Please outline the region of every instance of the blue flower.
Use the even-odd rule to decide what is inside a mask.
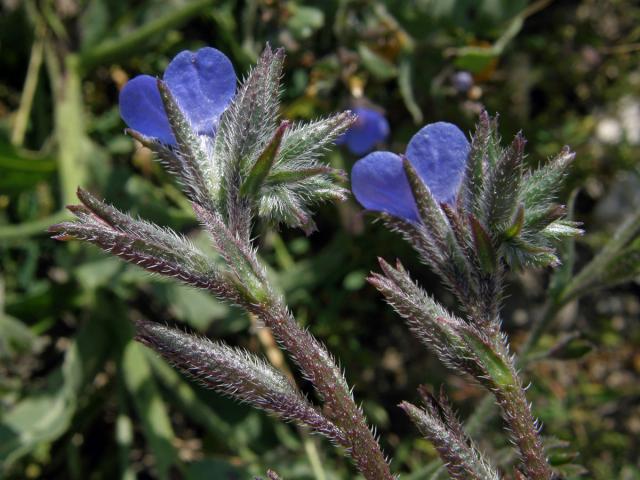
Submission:
[[[438,203],[452,203],[455,199],[464,171],[470,147],[468,140],[462,131],[455,125],[444,122],[437,122],[426,126],[413,136],[408,145],[405,156],[415,169]],[[402,164],[402,156],[389,152],[373,152],[356,162],[351,174],[352,190],[359,203],[369,210],[385,212],[415,223],[420,221],[415,201]]]
[[[465,93],[471,89],[474,85],[474,81],[473,77],[470,72],[466,71],[458,71],[452,76],[451,80],[454,87],[457,91],[461,93]]]
[[[379,111],[368,108],[360,107],[353,108],[353,113],[357,116],[356,120],[349,130],[342,135],[337,141],[338,144],[346,144],[347,148],[355,155],[362,155],[372,150],[376,144],[386,139],[389,134],[389,125],[387,119]]]
[[[205,47],[196,52],[184,51],[175,56],[164,72],[163,78],[178,104],[196,132],[203,135],[213,135],[219,118],[233,97],[236,87],[236,75],[230,60],[221,52],[213,48]],[[128,82],[121,91],[119,99],[121,117],[129,127],[146,136],[153,137],[165,143],[172,145],[176,143],[158,90],[156,78],[148,75],[140,75]]]

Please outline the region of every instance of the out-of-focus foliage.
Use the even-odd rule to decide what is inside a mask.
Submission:
[[[62,208],[73,201],[76,186],[83,185],[123,209],[188,234],[201,249],[211,252],[183,196],[148,151],[125,136],[117,109],[117,94],[127,79],[139,73],[160,74],[177,51],[211,45],[227,54],[243,75],[266,42],[287,48],[282,113],[291,119],[313,119],[350,106],[382,107],[392,128],[386,149],[402,153],[410,136],[424,123],[447,119],[469,132],[482,108],[501,113],[501,132],[506,139],[522,128],[529,140],[527,161],[534,167],[568,143],[577,153],[568,183],[576,190],[573,217],[584,224],[587,235],[565,249],[565,263],[551,278],[548,270],[514,277],[503,320],[517,346],[550,293],[567,304],[541,334],[527,371],[533,383],[530,396],[548,434],[581,453],[575,460],[561,448],[552,453],[553,462],[569,464],[567,475],[576,477],[583,465],[592,479],[639,478],[640,376],[638,274],[637,216],[611,244],[611,232],[640,207],[640,29],[640,8],[633,1],[416,0],[411,2],[352,0],[317,1],[223,0],[142,1],[106,0],[2,0],[0,19],[0,442],[0,476],[8,478],[251,478],[273,467],[284,478],[351,478],[350,464],[329,446],[269,417],[200,388],[131,339],[131,320],[142,319],[173,324],[256,351],[266,348],[250,318],[198,291],[159,279],[81,244],[57,244],[44,235],[47,226],[67,218]],[[394,469],[410,479],[428,478],[437,468],[435,448],[419,437],[397,406],[400,399],[412,399],[418,383],[454,385],[448,395],[466,418],[482,394],[456,379],[422,349],[365,279],[379,256],[400,258],[426,288],[437,291],[437,283],[399,238],[363,218],[351,201],[323,208],[315,219],[320,232],[306,238],[295,230],[258,230],[271,272],[295,313],[339,357],[357,397],[388,443],[383,447],[395,456]],[[482,449],[493,454],[507,452],[495,420],[477,438]],[[571,282],[571,271],[579,271],[606,245],[608,258]],[[331,164],[348,170],[356,159],[342,148],[331,153]],[[435,292],[445,305],[451,300],[446,291]],[[473,77],[461,83],[459,71],[469,71]]]

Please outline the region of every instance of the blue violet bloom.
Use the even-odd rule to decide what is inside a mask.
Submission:
[[[376,110],[369,108],[361,107],[357,107],[351,110],[357,116],[356,120],[349,130],[342,135],[336,142],[338,144],[345,144],[349,151],[356,155],[363,155],[371,151],[377,143],[385,140],[389,134],[389,125],[387,120],[383,114]]]
[[[456,90],[460,93],[465,93],[469,91],[473,87],[474,83],[474,79],[470,72],[466,71],[458,71],[452,76],[451,80],[452,84]]]
[[[443,121],[427,125],[414,135],[408,144],[405,156],[415,169],[438,203],[454,203],[464,171],[470,149],[470,145],[464,133],[455,125]],[[356,162],[352,170],[351,180],[353,193],[358,202],[368,210],[384,212],[417,224],[420,219],[412,192],[402,164],[402,157],[394,153],[381,151],[371,153]]]
[[[190,122],[195,132],[202,135],[213,135],[219,118],[230,102],[236,91],[236,75],[231,62],[221,51],[206,46],[196,52],[183,51],[173,58],[164,73],[163,78],[183,113]],[[156,78],[148,75],[139,75],[128,82],[120,92],[119,101],[121,117],[129,127],[146,136],[155,138],[164,143],[171,145],[176,144],[159,92]]]

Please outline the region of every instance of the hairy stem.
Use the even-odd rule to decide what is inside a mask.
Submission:
[[[323,414],[344,431],[350,444],[348,448],[359,470],[367,480],[390,480],[394,478],[378,444],[367,424],[362,411],[356,406],[349,387],[336,363],[324,346],[307,331],[298,324],[279,299],[273,298],[268,302],[254,306],[254,312],[272,331],[276,339],[288,350],[305,377],[313,384],[324,403]]]
[[[554,475],[546,457],[545,450],[538,429],[538,424],[531,411],[531,406],[526,399],[525,390],[516,369],[515,360],[509,354],[509,347],[506,337],[501,334],[499,330],[493,330],[487,333],[492,337],[492,342],[497,358],[501,359],[505,368],[488,368],[489,375],[493,381],[492,389],[502,413],[503,418],[506,423],[519,450],[524,470],[529,480],[549,480]],[[487,278],[497,287],[493,292],[500,292],[500,278],[490,274]],[[496,313],[489,302],[484,304],[487,316]],[[545,311],[544,316],[554,315],[551,311]]]
[[[296,383],[293,375],[285,360],[283,353],[278,347],[271,331],[267,329],[258,329],[257,334],[258,339],[265,353],[271,364],[284,374],[292,383]],[[310,436],[307,428],[300,425],[296,425],[299,434],[316,480],[326,480],[326,476],[318,450],[316,440]],[[252,323],[255,327],[258,322],[255,315],[250,315]]]
[[[531,411],[531,406],[526,399],[525,392],[516,373],[512,370],[513,375],[511,384],[498,389],[494,392],[504,418],[520,451],[527,477],[531,480],[549,480],[552,476],[552,471],[546,458],[545,451],[537,427],[537,422]]]

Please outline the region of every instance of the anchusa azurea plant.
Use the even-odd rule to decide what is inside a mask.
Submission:
[[[251,239],[255,218],[313,231],[312,207],[323,201],[344,199],[348,192],[339,184],[342,174],[319,161],[326,148],[348,131],[342,140],[366,153],[389,131],[385,118],[375,111],[345,112],[307,124],[279,119],[279,94],[284,52],[267,47],[250,73],[237,89],[234,68],[224,54],[212,48],[177,54],[160,79],[144,75],[132,79],[121,91],[120,108],[128,133],[152,151],[180,183],[204,229],[209,233],[218,256],[211,259],[180,234],[123,213],[83,190],[77,192],[82,205],[69,207],[77,219],[50,227],[56,240],[82,239],[151,272],[175,278],[246,310],[268,328],[315,390],[320,405],[313,404],[286,375],[255,354],[148,321],[136,322],[136,339],[154,349],[176,367],[211,388],[319,433],[341,447],[366,479],[393,479],[389,464],[338,366],[324,345],[298,324],[272,283]],[[377,212],[391,228],[403,234],[458,298],[464,317],[453,315],[415,284],[401,265],[392,266],[381,260],[383,274],[373,274],[370,280],[407,321],[412,331],[439,355],[446,365],[471,377],[494,393],[522,460],[517,474],[532,479],[550,479],[552,473],[505,336],[501,333],[499,312],[504,269],[557,264],[553,242],[580,233],[575,224],[562,219],[563,209],[552,200],[573,155],[567,150],[537,172],[526,172],[523,163],[524,139],[519,135],[506,150],[499,146],[495,122],[484,113],[471,143],[457,127],[443,122],[425,126],[410,142],[405,155],[374,151],[354,165],[352,180],[354,195],[365,208]],[[421,387],[424,409],[403,401],[401,406],[420,430],[434,444],[454,479],[498,479],[501,475],[467,437],[443,394],[436,398]]]
[[[507,148],[500,148],[496,122],[484,112],[470,144],[457,126],[442,122],[426,125],[411,140],[404,155],[387,152],[374,152],[359,160],[353,168],[352,183],[354,195],[365,208],[378,212],[388,226],[402,234],[413,246],[422,260],[436,272],[458,300],[463,317],[450,312],[419,287],[399,262],[394,267],[380,258],[381,274],[374,273],[369,280],[404,319],[413,333],[450,368],[475,380],[494,394],[511,437],[520,452],[521,464],[517,478],[548,479],[553,476],[540,436],[538,424],[532,413],[506,337],[501,331],[500,309],[505,269],[554,265],[559,262],[552,245],[563,238],[581,234],[576,224],[563,219],[563,207],[553,202],[553,198],[574,155],[566,148],[545,166],[528,173],[523,164],[525,140],[519,133]],[[405,401],[401,406],[424,435],[434,443],[453,479],[501,478],[498,473],[475,447],[462,428],[442,392],[437,398],[421,388],[423,410]]]

